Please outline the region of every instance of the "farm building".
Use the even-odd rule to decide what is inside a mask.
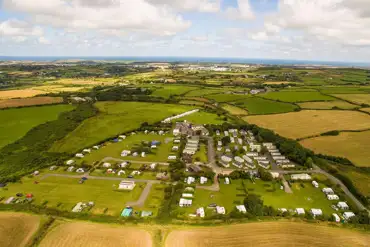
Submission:
[[[225,208],[226,207],[216,206],[216,210],[217,214],[225,214],[226,213]]]
[[[348,204],[345,202],[338,202],[337,205],[338,208],[344,210],[348,210],[349,208]]]
[[[84,154],[80,153],[77,153],[75,156],[75,157],[82,158],[84,157]]]
[[[192,201],[191,199],[187,199],[181,198],[179,202],[179,206],[182,207],[188,207],[192,205]]]
[[[310,210],[310,212],[313,216],[314,217],[323,215],[322,214],[322,210],[320,209],[314,209],[314,208]]]
[[[205,177],[200,177],[200,184],[203,184],[207,183],[208,179]]]
[[[316,181],[312,181],[312,185],[316,188],[320,187],[319,186],[319,185]]]
[[[327,197],[328,200],[339,200],[339,196],[334,194],[328,194]]]
[[[295,212],[299,215],[304,215],[305,214],[305,210],[302,208],[296,208]]]
[[[335,222],[339,223],[340,221],[340,216],[339,218],[338,214],[334,213],[332,215],[334,218]]]
[[[75,161],[73,160],[69,160],[65,163],[68,165],[72,165]]]
[[[132,181],[122,180],[119,185],[119,188],[117,189],[128,190],[133,190],[136,185],[134,181]]]
[[[322,191],[324,193],[327,195],[331,194],[335,194],[334,193],[333,189],[329,188],[323,188]]]
[[[226,185],[230,184],[230,179],[227,177],[226,176],[224,184],[228,184]]]
[[[355,216],[356,215],[352,212],[344,212],[343,214],[343,218],[347,220],[350,219],[350,218]]]
[[[111,167],[111,164],[107,162],[105,162],[105,164],[104,162],[102,166],[105,168],[107,168]]]
[[[196,215],[202,218],[205,217],[205,212],[203,207],[199,208],[196,210]]]
[[[306,174],[292,174],[291,177],[292,180],[310,180],[312,179],[310,175]]]
[[[121,216],[123,217],[127,217],[131,216],[133,211],[132,207],[127,207],[122,211]]]
[[[239,212],[244,213],[246,213],[247,212],[245,206],[246,205],[237,205],[236,208]]]

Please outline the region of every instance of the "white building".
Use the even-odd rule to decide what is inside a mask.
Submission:
[[[154,170],[156,168],[157,164],[156,163],[152,163],[150,166],[150,169]]]
[[[217,214],[225,214],[226,213],[225,208],[220,206],[216,206],[216,210]]]
[[[188,207],[192,205],[192,200],[190,199],[181,198],[179,202],[179,206],[182,207]]]
[[[272,176],[274,179],[279,177],[281,175],[277,172],[270,172]]]
[[[98,150],[100,147],[98,145],[95,145],[94,147],[93,145],[93,149]]]
[[[253,164],[253,160],[249,157],[246,155],[244,155],[242,156],[245,161],[250,164]]]
[[[120,168],[124,168],[128,166],[128,162],[123,162],[120,164],[119,165]]]
[[[225,182],[224,183],[228,185],[229,183],[230,185],[230,180],[227,176],[225,179]]]
[[[314,181],[312,181],[312,185],[316,188],[320,187],[319,186],[318,182]]]
[[[173,131],[173,135],[176,136],[180,135],[180,129],[179,128],[175,128]]]
[[[184,193],[183,192],[182,197],[187,198],[193,198],[193,194],[189,193]]]
[[[314,209],[314,208],[310,210],[310,212],[313,216],[314,217],[323,215],[322,214],[322,210],[320,209]]]
[[[85,172],[83,168],[79,168],[75,171],[78,173],[84,173]]]
[[[331,194],[335,194],[334,193],[333,189],[329,188],[323,188],[322,191],[324,193],[327,195]]]
[[[124,140],[125,138],[126,140],[126,135],[119,135],[119,138]]]
[[[249,152],[245,154],[247,155],[245,156],[252,157],[257,157],[260,155],[256,152]]]
[[[190,176],[186,178],[185,181],[187,184],[191,184],[195,182],[195,178]]]
[[[67,171],[70,172],[72,172],[74,170],[74,166],[69,166],[71,167],[68,167]]]
[[[350,218],[355,216],[356,215],[352,212],[344,212],[343,214],[343,218],[346,220],[350,219]]]
[[[328,200],[339,200],[339,196],[334,194],[328,194],[327,197]]]
[[[205,177],[200,177],[200,184],[203,184],[207,183],[208,179]]]
[[[305,214],[305,210],[302,208],[296,208],[295,212],[299,215],[304,215]]]
[[[83,209],[83,204],[84,203],[80,202],[79,203],[78,202],[72,210],[72,212],[81,212]]]
[[[337,205],[338,208],[344,210],[348,210],[349,208],[348,204],[345,202],[338,202]]]
[[[203,218],[204,216],[205,218],[205,212],[203,207],[199,208],[196,210],[197,217],[198,216]]]
[[[75,157],[82,158],[84,157],[84,154],[80,153],[77,153],[75,156]]]
[[[246,213],[247,212],[245,206],[246,205],[237,205],[236,207],[238,211],[242,213]]]
[[[68,165],[72,165],[75,161],[73,160],[69,160],[65,163]]]
[[[172,151],[178,151],[179,149],[179,147],[177,146],[173,146],[172,149]]]
[[[292,180],[310,180],[312,179],[310,175],[306,174],[292,174],[291,177]]]
[[[121,156],[123,157],[127,156],[131,154],[131,151],[129,150],[124,150],[121,152]]]
[[[168,156],[168,160],[176,160],[177,158],[177,156]]]
[[[106,168],[107,168],[111,167],[111,164],[107,162],[105,162],[104,164],[103,162],[103,167]]]
[[[91,149],[83,149],[83,151],[81,152],[86,153],[91,153]]]
[[[338,214],[334,213],[332,214],[333,218],[334,216],[335,222],[339,223],[340,221],[340,216],[339,218]]]
[[[124,170],[120,170],[117,174],[118,176],[122,176],[120,175],[125,174],[125,171]]]
[[[252,152],[253,151],[260,152],[261,150],[261,145],[257,144],[252,144],[252,142],[249,146]]]
[[[132,181],[122,180],[119,185],[119,188],[117,189],[128,190],[133,190],[136,185],[134,181]]]

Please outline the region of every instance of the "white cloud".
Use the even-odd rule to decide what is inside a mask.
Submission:
[[[37,0],[37,4],[32,0],[3,0],[4,7],[9,10],[21,12],[29,15],[33,21],[40,24],[54,26],[52,27],[74,30],[100,30],[111,31],[124,30],[137,31],[151,33],[158,35],[172,35],[185,30],[190,27],[191,23],[185,20],[171,9],[164,5],[155,5],[144,0],[96,0],[92,1],[82,0]]]
[[[204,42],[208,41],[208,36],[194,36],[190,38],[192,39],[190,40],[197,42]]]
[[[209,12],[218,12],[220,9],[221,1],[219,0],[146,0],[149,2],[155,5],[163,5],[171,7],[177,10],[184,11],[188,11]]]
[[[36,26],[34,26],[24,21],[19,20],[15,19],[10,19],[3,22],[0,22],[0,35],[3,36],[14,36],[12,37],[19,36],[39,36],[43,34],[43,32],[41,28]]]
[[[251,7],[249,0],[237,0],[237,4],[238,6],[237,8],[233,7],[228,7],[225,12],[225,14],[228,18],[238,20],[251,20],[255,18],[255,16]]]
[[[38,38],[38,42],[41,44],[47,45],[51,43],[49,40],[42,36]]]

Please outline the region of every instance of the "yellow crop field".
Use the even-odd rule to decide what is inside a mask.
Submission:
[[[238,116],[244,116],[248,115],[248,111],[247,111],[243,109],[232,105],[227,104],[223,104],[225,105],[222,105],[222,108],[230,113],[230,114]]]
[[[0,100],[5,99],[20,98],[24,98],[31,97],[42,94],[45,94],[45,91],[34,89],[20,89],[16,90],[10,90],[0,91]]]
[[[62,78],[64,79],[60,79],[52,83],[62,84],[73,85],[82,85],[86,86],[90,85],[94,86],[95,85],[110,85],[115,83],[119,80],[112,78],[89,78],[85,79],[67,78]]]
[[[302,110],[304,111],[280,114],[253,116],[244,117],[243,119],[249,123],[258,125],[258,126],[270,129],[285,137],[295,139],[317,135],[326,132],[334,130],[361,130],[370,128],[370,116],[364,113],[353,111],[329,110]]]
[[[336,156],[348,158],[351,161],[358,166],[370,167],[370,154],[369,149],[370,131],[366,131],[364,132],[343,132],[336,136],[323,136],[302,140],[300,143],[304,146],[318,153],[326,154]]]
[[[26,246],[32,237],[36,232],[40,224],[40,217],[21,213],[8,213],[2,212],[0,215],[0,247],[19,247]]]
[[[336,107],[342,109],[352,109],[358,107],[357,105],[354,105],[344,101],[339,101],[339,100],[337,101],[332,101],[314,102],[308,102],[298,103],[299,106],[304,109],[331,109],[334,107]]]
[[[63,223],[50,230],[40,244],[40,247],[77,247],[84,246],[103,247],[107,246],[112,247],[151,247],[152,245],[151,235],[144,230],[113,225],[96,224],[84,222],[72,222],[70,223]]]
[[[370,113],[370,108],[363,108],[360,110],[365,111]]]
[[[334,94],[333,96],[358,104],[366,104],[370,105],[370,94]]]
[[[273,82],[266,82],[262,84],[269,85],[281,85],[286,84],[290,84],[293,82],[285,81],[277,81]]]
[[[25,106],[42,105],[50,104],[61,103],[63,102],[63,98],[61,97],[34,97],[30,98],[14,99],[0,100],[0,109],[3,108],[8,108]]]
[[[51,93],[68,92],[75,92],[80,91],[86,88],[87,87],[75,87],[69,86],[71,87],[60,85],[45,85],[41,86],[30,88],[34,90],[39,90],[44,91],[44,95],[46,93]],[[88,86],[90,87],[89,84]]]
[[[222,247],[226,246],[231,247],[251,246],[256,247],[280,247],[293,246],[316,247],[359,246],[368,246],[370,239],[370,235],[365,233],[357,232],[352,230],[336,228],[315,224],[284,222],[262,222],[258,223],[251,223],[247,224],[217,227],[209,227],[185,230],[175,230],[168,235],[165,246],[168,247]]]

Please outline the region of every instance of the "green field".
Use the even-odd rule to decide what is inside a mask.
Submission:
[[[0,110],[0,119],[3,120],[0,124],[0,148],[17,140],[24,136],[28,131],[34,127],[49,121],[52,121],[57,119],[60,113],[74,109],[74,107],[70,105],[52,105],[54,106],[30,107],[14,109],[10,109]]]
[[[38,177],[34,177],[30,178],[26,177],[19,182],[10,184],[4,189],[0,189],[0,197],[6,197],[15,196],[16,193],[32,193],[34,197],[34,201],[32,203],[40,205],[44,204],[48,207],[57,208],[61,210],[71,211],[75,204],[79,202],[86,202],[93,201],[96,205],[91,209],[91,213],[102,214],[105,208],[109,209],[105,212],[110,215],[118,215],[126,205],[127,202],[136,201],[139,197],[145,185],[144,183],[136,183],[136,186],[132,192],[124,191],[120,191],[116,190],[120,181],[98,180],[89,179],[83,184],[78,183],[79,179],[60,177],[48,177],[42,180],[41,175]],[[38,181],[39,183],[35,185],[34,181]]]
[[[193,157],[193,161],[197,161],[201,162],[206,163],[208,162],[207,153],[206,147],[205,144],[200,144],[200,148],[199,149],[195,154]]]
[[[94,150],[91,154],[84,155],[86,156],[80,160],[85,161],[90,165],[96,161],[100,161],[104,158],[108,157],[112,157],[122,159],[141,161],[163,162],[167,162],[167,159],[171,152],[172,147],[173,143],[172,139],[170,135],[162,135],[164,136],[157,135],[139,133],[135,135],[129,136],[124,140],[120,142],[116,143],[109,143],[98,150]],[[140,157],[142,156],[135,157],[131,156],[123,157],[120,155],[123,150],[130,150],[136,146],[140,145],[142,141],[147,141],[149,142],[154,141],[158,141],[162,143],[157,148],[150,151],[154,152],[145,156],[147,157]]]
[[[175,85],[167,85],[162,88],[155,89],[155,90],[151,95],[153,96],[165,98],[167,99],[168,98],[172,95],[182,95],[190,91],[196,90],[200,89],[199,88],[191,86],[185,86],[179,85],[181,86]]]
[[[329,96],[323,95],[321,93],[317,92],[272,92],[263,95],[260,97],[263,97],[267,99],[269,99],[286,102],[292,102],[290,103],[297,102],[318,101],[328,101],[335,100],[334,98]]]
[[[356,94],[369,93],[370,91],[370,87],[320,87],[316,89],[325,94]]]
[[[359,106],[355,105],[354,105],[344,101],[336,100],[334,101],[328,101],[312,102],[308,102],[298,103],[299,106],[304,109],[331,109],[335,108],[344,109],[353,109]]]
[[[221,92],[223,90],[221,89],[212,89],[204,88],[206,89],[201,89],[193,91],[190,92],[185,95],[187,97],[196,97],[212,94],[216,94]]]
[[[222,103],[225,102],[230,102],[235,101],[242,100],[246,99],[250,97],[249,95],[229,94],[213,94],[211,95],[206,95],[205,97],[208,99],[214,100],[214,101]]]
[[[194,124],[221,124],[226,121],[224,121],[224,117],[219,117],[216,114],[202,111],[200,111],[189,115],[182,118],[177,119],[173,120],[173,122],[177,122],[186,120]]]
[[[194,109],[192,106],[151,103],[135,102],[99,102],[95,104],[100,112],[97,116],[86,120],[76,129],[60,141],[56,142],[50,151],[63,152],[74,152],[93,145],[108,138],[111,138],[119,134],[137,129],[142,123],[146,122],[150,124],[160,121],[168,117]]]
[[[274,101],[265,99],[258,97],[251,97],[244,100],[235,102],[236,105],[247,110],[249,114],[249,115],[268,114],[280,113],[291,112],[298,108],[298,107],[294,105],[289,103],[279,102]]]

